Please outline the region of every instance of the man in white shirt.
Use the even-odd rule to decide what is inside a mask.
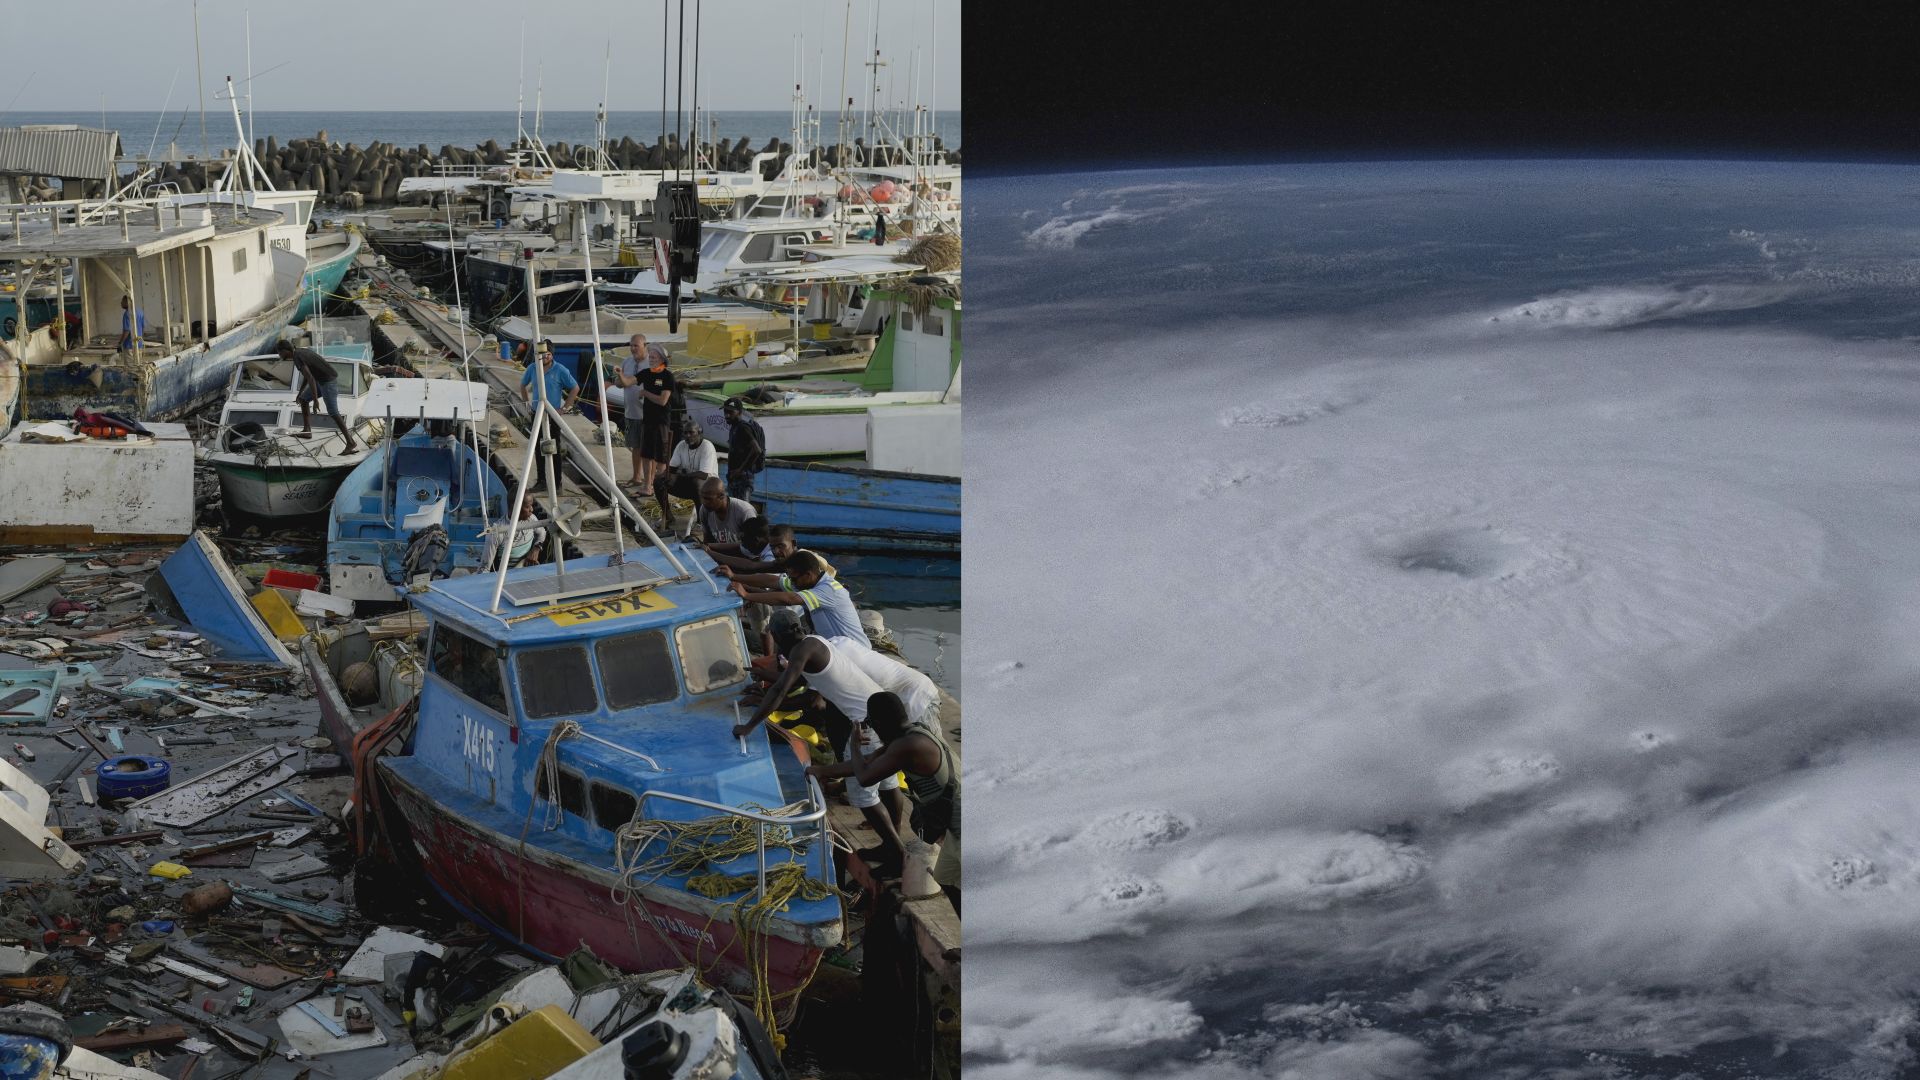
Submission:
[[[705,480],[719,476],[717,448],[707,439],[698,424],[690,421],[681,430],[681,440],[673,451],[667,469],[660,473],[652,488],[660,506],[664,528],[668,533],[676,530],[676,524],[670,501],[671,496],[697,501]],[[690,519],[688,529],[690,533],[693,523]]]

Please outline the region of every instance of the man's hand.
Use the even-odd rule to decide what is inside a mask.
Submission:
[[[742,738],[749,734],[753,730],[754,724],[743,723],[733,726],[732,733],[735,738]]]
[[[745,599],[749,597],[749,590],[745,585],[735,582],[732,587],[732,591],[741,598]]]
[[[724,565],[716,566],[716,571],[720,576],[732,580],[734,572],[732,568]]]

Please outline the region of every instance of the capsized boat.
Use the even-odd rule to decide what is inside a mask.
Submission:
[[[148,579],[147,587],[163,609],[181,617],[230,660],[294,665],[294,657],[278,639],[249,600],[248,591],[212,538],[205,531],[195,531],[191,538],[162,563],[159,573]]]
[[[440,577],[483,570],[488,548],[487,528],[509,513],[507,486],[470,440],[473,423],[485,421],[485,386],[457,380],[380,380],[372,401],[383,416],[391,408],[394,420],[412,419],[417,425],[387,441],[348,475],[334,495],[329,520],[326,559],[330,594],[358,602],[391,603],[404,600],[404,585],[421,575]]]
[[[310,515],[326,508],[344,477],[370,454],[384,427],[365,403],[374,381],[371,362],[351,356],[327,355],[329,366],[334,370],[342,420],[357,440],[352,451],[347,450],[345,435],[320,401],[311,406],[312,438],[300,438],[300,408],[297,399],[307,379],[292,361],[271,354],[250,357],[234,369],[209,460],[218,473],[226,512],[265,518]]]
[[[804,548],[842,551],[958,554],[961,536],[961,479],[957,476],[895,471],[817,462],[771,460],[756,477],[753,498],[770,520],[794,527],[798,544]]]
[[[825,950],[840,942],[843,931],[825,825],[826,801],[796,749],[730,735],[748,668],[737,599],[709,577],[704,555],[659,547],[538,567],[435,581],[410,597],[429,623],[428,670],[402,750],[366,765],[380,782],[379,800],[398,806],[429,881],[461,913],[526,950],[553,959],[582,944],[626,971],[695,965],[714,984],[768,1003],[789,1017]],[[725,852],[699,839],[727,834],[740,844]],[[356,741],[385,741],[370,727]]]

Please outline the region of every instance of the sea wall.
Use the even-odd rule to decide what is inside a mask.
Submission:
[[[423,143],[408,148],[381,141],[365,146],[331,141],[323,130],[313,137],[294,139],[283,145],[274,137],[255,140],[254,151],[276,188],[317,190],[323,199],[357,205],[398,202],[401,179],[434,176],[442,166],[479,167],[508,164],[513,145],[491,140],[472,148],[444,144],[436,152]],[[610,143],[608,153],[616,169],[655,169],[691,166],[690,150],[671,134],[648,145],[626,136]],[[774,139],[755,148],[745,137],[701,147],[704,154],[726,171],[746,171],[757,153],[791,154],[791,145]],[[165,165],[154,182],[175,185],[183,192],[201,192],[218,179],[226,164],[225,157],[217,161]],[[811,160],[837,166],[886,163],[886,156],[857,139],[850,145],[839,144],[810,153]],[[592,163],[592,148],[559,141],[545,147],[556,166],[585,167]],[[58,188],[35,180],[27,189],[34,200],[59,198]],[[950,163],[959,164],[960,153],[934,141]],[[762,169],[770,174],[777,162],[765,162]]]

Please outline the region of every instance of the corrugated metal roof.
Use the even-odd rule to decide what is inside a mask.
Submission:
[[[0,127],[0,175],[22,175],[95,180],[107,179],[114,175],[114,161],[119,152],[119,137],[117,131],[90,129],[67,125],[31,125],[19,127]]]

